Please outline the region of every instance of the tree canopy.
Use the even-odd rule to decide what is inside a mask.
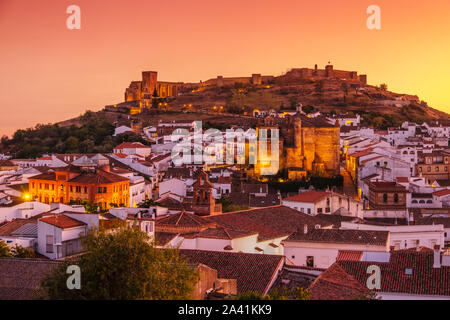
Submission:
[[[121,227],[112,231],[91,232],[84,240],[83,245],[86,252],[76,260],[63,263],[50,274],[44,278],[41,285],[45,292],[45,297],[51,299],[75,299],[86,300],[97,299],[106,300],[189,299],[198,279],[198,272],[183,259],[176,250],[164,250],[154,248],[149,242],[149,237],[138,229],[129,227]],[[81,289],[75,289],[69,290],[66,283],[69,275],[65,273],[68,266],[74,264],[79,265],[81,273]]]

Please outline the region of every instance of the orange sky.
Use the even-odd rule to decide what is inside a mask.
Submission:
[[[447,79],[450,72],[450,0],[425,1],[421,0],[315,0],[176,0],[164,1],[142,0],[70,0],[0,0],[0,134],[10,134],[16,129],[62,120],[79,115],[87,109],[98,110],[106,105],[122,101],[124,90],[131,80],[139,80],[141,70],[156,70],[160,80],[189,82],[209,79],[218,75],[229,76],[247,76],[253,73],[278,75],[293,67],[313,67],[316,62],[322,68],[330,59],[336,69],[353,70],[368,74],[369,84],[387,83],[390,90],[418,95],[433,107],[450,113],[450,87]],[[381,7],[382,31],[371,31],[366,28],[366,7],[374,3]],[[81,7],[82,22],[81,30],[67,30],[66,25],[66,7],[74,3]]]

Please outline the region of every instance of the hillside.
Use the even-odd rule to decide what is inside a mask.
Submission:
[[[115,143],[123,141],[137,141],[143,139],[137,135],[128,135],[111,139],[115,125],[129,125],[136,122],[143,126],[156,125],[160,121],[187,121],[202,120],[204,130],[211,127],[225,129],[234,126],[252,127],[256,125],[257,120],[252,115],[255,110],[293,111],[301,104],[304,111],[318,110],[325,113],[338,114],[352,113],[362,115],[362,125],[379,129],[398,126],[404,121],[420,123],[436,120],[443,122],[450,121],[450,115],[432,108],[416,96],[396,93],[389,91],[386,85],[376,86],[356,84],[336,79],[305,79],[297,81],[281,82],[275,79],[268,83],[257,85],[239,83],[221,86],[203,86],[182,90],[176,97],[155,98],[150,107],[142,108],[142,103],[138,101],[125,102],[107,106],[103,110],[96,112],[88,112],[82,116],[66,120],[53,125],[40,125],[35,128],[17,131],[12,139],[2,138],[0,145],[0,153],[11,152],[14,156],[32,157],[51,152],[110,152]],[[142,111],[136,114],[136,110]]]

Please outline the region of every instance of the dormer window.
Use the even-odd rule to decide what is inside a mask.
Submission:
[[[405,271],[405,275],[413,275],[413,269],[411,268],[406,268]]]

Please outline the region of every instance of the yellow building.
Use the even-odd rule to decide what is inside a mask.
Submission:
[[[340,162],[339,147],[340,129],[338,125],[331,124],[322,117],[310,118],[298,113],[293,116],[287,115],[283,118],[268,116],[264,119],[264,124],[258,127],[258,140],[261,129],[279,129],[279,170],[286,169],[290,177],[300,177],[309,172],[319,175],[326,176],[332,176],[340,173]],[[257,176],[263,166],[267,166],[267,161],[258,158],[255,168],[255,173]],[[266,149],[270,152],[270,144]],[[270,136],[268,140],[270,143]]]
[[[96,204],[102,209],[106,210],[114,206],[129,206],[129,179],[123,177],[109,172],[109,166],[105,166],[100,168],[92,167],[84,167],[68,166],[70,167],[57,169],[29,178],[29,191],[33,199],[36,198],[41,202],[48,203],[57,202],[69,204],[70,203],[80,203],[84,200],[92,202]]]

